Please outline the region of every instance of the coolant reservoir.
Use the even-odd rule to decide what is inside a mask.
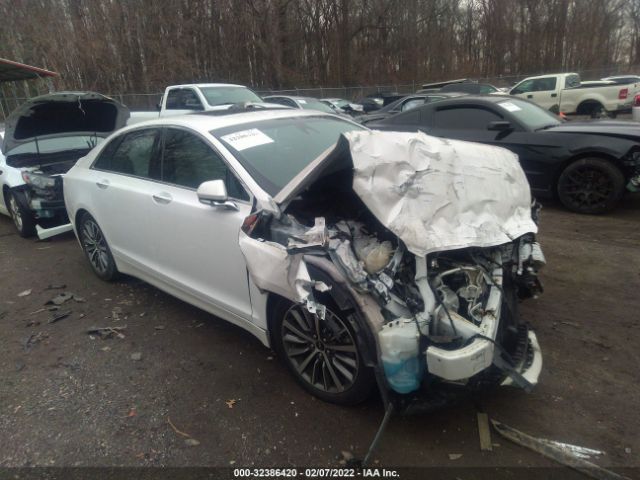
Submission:
[[[412,319],[400,319],[384,325],[382,329],[378,334],[384,371],[389,384],[396,392],[404,394],[417,390],[421,382],[424,370],[424,364],[419,353],[419,334],[416,322]]]

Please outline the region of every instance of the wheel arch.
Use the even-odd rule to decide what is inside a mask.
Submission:
[[[606,111],[607,111],[604,105],[600,100],[594,98],[590,98],[584,100],[577,105],[576,110],[576,115],[589,115],[594,109],[598,107],[602,107]]]
[[[555,198],[558,199],[558,184],[560,177],[566,168],[577,161],[587,158],[598,158],[609,161],[613,164],[624,174],[623,166],[621,160],[612,153],[594,150],[580,152],[570,157],[561,164],[560,168],[557,169],[553,182],[553,193]]]
[[[326,292],[316,292],[316,301],[323,296],[330,303],[329,307],[336,308],[342,312],[348,312],[346,320],[352,325],[356,334],[356,338],[364,361],[369,366],[377,366],[378,362],[377,349],[377,343],[374,337],[374,333],[369,326],[364,314],[358,306],[358,302],[353,297],[349,290],[340,285],[340,283],[332,278],[332,274],[314,265],[306,264],[312,280],[325,283],[330,289]],[[266,312],[267,316],[267,333],[269,337],[269,343],[273,344],[276,305],[283,301],[296,303],[291,300],[273,292],[267,292]]]

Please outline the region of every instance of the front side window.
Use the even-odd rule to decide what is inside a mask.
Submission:
[[[485,108],[461,107],[463,108],[449,108],[437,110],[434,115],[434,127],[442,129],[463,130],[485,130],[490,122],[502,120],[502,118],[495,113]]]
[[[197,136],[185,130],[174,128],[169,128],[165,131],[162,161],[162,181],[179,186],[196,189],[204,182],[219,179],[224,180],[229,196],[237,199],[248,200],[249,196],[225,162],[207,143]]]
[[[533,87],[532,91],[536,92],[541,91],[551,91],[555,90],[556,86],[556,77],[546,77],[544,78],[536,79],[533,83]]]
[[[527,80],[522,82],[515,87],[513,89],[510,93],[513,95],[521,94],[531,92],[533,89],[533,84],[534,80]]]
[[[113,140],[102,150],[93,168],[145,178],[152,178],[155,176],[151,171],[152,159],[155,152],[156,142],[158,138],[159,130],[155,129],[145,129],[130,132],[119,138]]]

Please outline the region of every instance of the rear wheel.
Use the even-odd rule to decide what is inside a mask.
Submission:
[[[31,237],[36,234],[36,223],[32,214],[24,205],[24,196],[18,192],[11,192],[7,194],[8,205],[10,214],[16,228],[21,236],[25,238]]]
[[[79,238],[84,252],[95,274],[102,279],[108,281],[114,280],[118,275],[116,265],[103,233],[94,218],[86,212],[81,218],[78,229]]]
[[[618,167],[610,161],[599,158],[584,158],[569,164],[562,172],[558,181],[557,190],[560,201],[569,209],[575,212],[585,214],[596,214],[608,212],[613,209],[623,196],[625,180],[623,174]]]
[[[272,328],[273,346],[299,384],[312,394],[323,400],[337,404],[352,405],[363,401],[370,395],[375,382],[373,371],[365,365],[357,344],[355,334],[344,313],[327,308],[324,320],[317,315],[309,312],[305,306],[282,300],[275,306]]]

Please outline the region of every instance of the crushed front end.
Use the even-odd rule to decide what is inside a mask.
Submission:
[[[260,288],[305,305],[308,311],[324,319],[328,298],[346,311],[355,312],[352,319],[368,365],[374,368],[382,395],[394,402],[399,410],[407,411],[421,403],[430,409],[450,402],[447,391],[468,391],[498,385],[514,385],[529,392],[537,382],[543,361],[535,333],[518,315],[518,301],[536,296],[543,291],[537,273],[546,261],[535,236],[537,207],[532,208],[527,182],[514,156],[502,149],[437,139],[421,134],[402,134],[391,132],[348,133],[333,156],[350,157],[346,162],[327,169],[327,173],[290,199],[281,214],[261,210],[246,220],[239,242],[254,282]]]

